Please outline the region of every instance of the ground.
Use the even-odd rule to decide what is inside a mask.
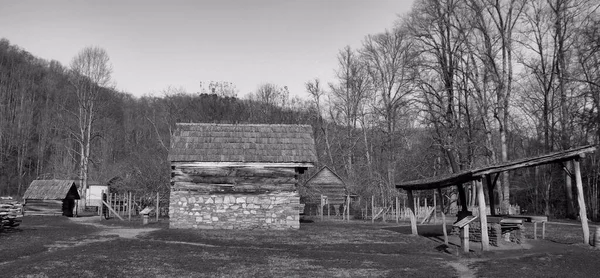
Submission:
[[[407,277],[573,277],[591,277],[600,272],[600,265],[596,264],[600,251],[581,243],[581,228],[573,225],[549,224],[547,240],[529,240],[520,247],[483,253],[478,251],[462,254],[455,245],[446,246],[441,244],[439,235],[440,225],[419,227],[423,236],[410,236],[410,227],[394,223],[346,222],[339,221],[302,223],[300,230],[287,231],[241,230],[169,230],[167,220],[142,226],[140,220],[122,222],[118,220],[100,221],[98,217],[31,217],[23,217],[23,223],[19,229],[0,233],[0,277]],[[479,249],[478,243],[471,243],[473,251]]]

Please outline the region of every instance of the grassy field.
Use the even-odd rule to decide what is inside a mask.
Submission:
[[[327,222],[302,223],[300,230],[288,231],[240,230],[169,230],[166,222],[141,226],[139,220],[130,223],[113,220],[99,222],[96,218],[24,217],[22,226],[15,231],[0,233],[0,277],[524,277],[589,277],[600,272],[600,267],[597,263],[600,252],[582,244],[580,227],[568,225],[548,225],[548,240],[528,241],[531,249],[503,250],[483,253],[457,254],[457,247],[442,248],[436,239],[442,229],[438,226],[421,226],[424,236],[411,236],[409,227],[386,224]],[[472,249],[478,249],[478,243],[472,243]]]

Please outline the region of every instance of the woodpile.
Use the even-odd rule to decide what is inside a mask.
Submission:
[[[0,202],[0,231],[7,229],[11,229],[16,227],[20,225],[21,221],[19,218],[22,216],[22,204],[19,203],[10,199],[2,199]]]

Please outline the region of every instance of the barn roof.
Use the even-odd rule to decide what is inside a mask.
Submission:
[[[272,125],[250,124],[214,124],[192,123],[178,123],[171,139],[171,147],[168,157],[169,161],[188,162],[248,162],[271,163],[315,163],[317,160],[314,141],[312,134],[312,127],[308,125]]]
[[[60,200],[65,199],[70,192],[74,195],[74,199],[81,199],[77,191],[76,182],[72,180],[34,180],[27,189],[24,194],[23,199],[32,199],[55,200]]]

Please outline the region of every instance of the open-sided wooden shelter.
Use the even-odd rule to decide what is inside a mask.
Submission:
[[[24,211],[26,215],[63,215],[72,217],[75,206],[75,200],[79,200],[80,196],[77,190],[76,182],[72,180],[34,180],[25,192],[23,197],[24,201]]]
[[[312,167],[317,160],[311,125],[211,124],[179,123],[172,137],[169,158],[171,165],[171,189],[169,215],[171,228],[228,229],[249,229],[254,228],[277,229],[299,228],[299,195],[296,189],[298,178],[307,168]]]
[[[596,151],[596,147],[591,145],[529,158],[525,158],[481,168],[468,170],[453,174],[400,183],[396,185],[397,188],[406,190],[409,200],[409,209],[414,208],[414,200],[412,192],[416,190],[440,190],[445,187],[456,186],[458,190],[460,203],[462,210],[459,214],[459,220],[464,217],[470,214],[467,210],[467,203],[466,196],[463,184],[469,182],[474,182],[477,189],[477,196],[480,226],[481,232],[481,242],[483,250],[489,250],[489,242],[487,217],[480,217],[487,215],[484,189],[482,181],[485,178],[488,189],[488,193],[489,199],[493,199],[493,190],[499,175],[503,172],[527,167],[531,167],[553,163],[561,163],[573,161],[574,169],[573,173],[568,172],[575,180],[577,192],[577,198],[579,206],[579,214],[582,225],[584,243],[589,243],[589,230],[580,167],[580,160],[586,153],[590,153]],[[417,227],[413,211],[411,217],[412,234],[417,234]],[[494,202],[490,202],[490,213],[495,216],[495,211]]]

